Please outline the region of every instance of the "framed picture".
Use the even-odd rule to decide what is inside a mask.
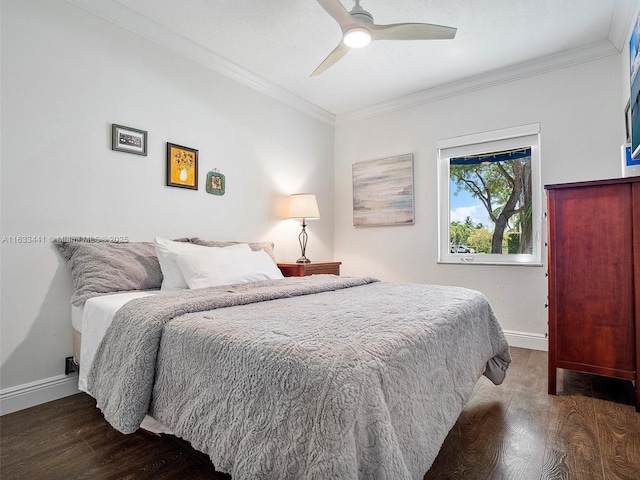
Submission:
[[[355,227],[398,225],[407,225],[414,224],[413,167],[413,153],[398,156],[353,164],[352,168],[353,184],[353,223]]]
[[[170,186],[198,190],[198,150],[170,143],[167,143],[166,185]]]
[[[626,144],[621,146],[622,173],[622,177],[640,176],[640,159],[636,159],[632,158],[631,144]]]
[[[116,124],[112,124],[112,150],[147,156],[147,131],[137,129]]]
[[[224,195],[225,191],[225,176],[215,169],[207,173],[206,185],[206,189],[207,193],[215,195]]]

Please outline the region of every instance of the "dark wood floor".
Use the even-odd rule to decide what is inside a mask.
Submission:
[[[559,396],[549,396],[546,392],[546,353],[512,347],[513,363],[502,386],[495,386],[483,378],[477,384],[472,397],[445,441],[438,457],[424,479],[586,479],[640,479],[640,414],[634,413],[632,383],[589,375],[563,371],[559,381]],[[217,473],[207,459],[176,440],[138,432],[132,435],[121,435],[105,422],[90,396],[79,394],[73,396],[0,417],[0,476],[2,480],[17,479],[200,479],[229,480],[229,476]]]

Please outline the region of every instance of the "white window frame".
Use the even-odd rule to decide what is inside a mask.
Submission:
[[[439,263],[498,265],[542,266],[541,230],[542,226],[542,188],[540,168],[540,123],[519,126],[441,140],[437,142],[438,156],[438,200],[439,204],[438,233]],[[450,159],[453,158],[513,149],[523,147],[531,147],[532,214],[533,254],[451,254],[450,249]]]

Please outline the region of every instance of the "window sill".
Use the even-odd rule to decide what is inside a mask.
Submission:
[[[538,262],[502,262],[486,260],[479,260],[476,258],[463,257],[465,258],[438,260],[436,264],[449,265],[466,265],[499,266],[509,266],[532,267],[543,267],[544,265]]]

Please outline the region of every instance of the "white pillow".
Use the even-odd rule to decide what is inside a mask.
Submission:
[[[163,276],[161,287],[161,291],[172,291],[184,289],[188,289],[189,287],[181,271],[176,262],[176,257],[183,254],[190,253],[196,256],[213,249],[218,250],[225,250],[229,249],[248,252],[252,251],[247,243],[232,245],[228,247],[209,247],[183,242],[178,242],[158,237],[155,237],[155,246],[156,252]]]
[[[230,247],[222,248],[215,248],[207,247],[207,252],[201,255],[196,255],[192,253],[185,253],[176,257],[177,264],[189,288],[193,289],[271,279],[280,279],[284,278],[281,272],[270,256],[262,250],[249,252],[237,250],[230,251]]]

